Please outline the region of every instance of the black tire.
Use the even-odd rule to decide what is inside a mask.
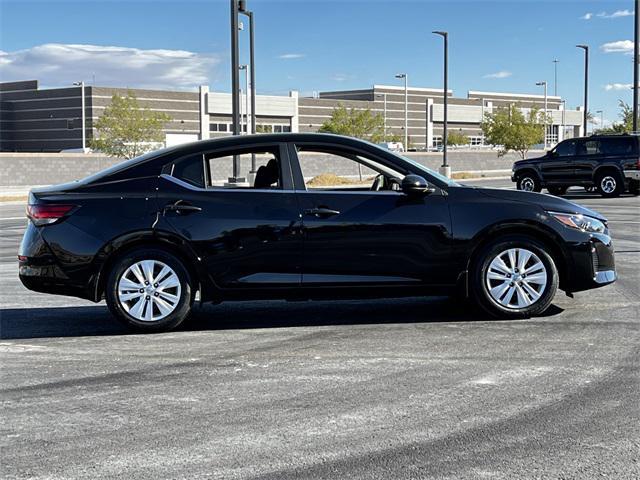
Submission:
[[[526,172],[518,176],[516,185],[518,190],[536,192],[540,192],[542,188],[540,182],[540,181],[536,175],[531,173]]]
[[[480,307],[494,317],[506,319],[528,318],[542,314],[550,305],[557,291],[559,280],[558,272],[555,264],[546,247],[534,238],[519,235],[500,238],[483,248],[472,264],[470,274],[470,287],[473,297]],[[505,306],[493,298],[489,288],[493,281],[486,278],[492,261],[503,252],[516,248],[527,250],[535,255],[528,262],[540,261],[544,266],[546,273],[546,280],[543,284],[544,288],[539,291],[540,297],[527,306],[520,308]],[[509,293],[509,288],[514,287],[512,298],[518,298],[517,286],[507,278],[510,283],[506,291],[505,300]],[[503,281],[498,279],[498,283]]]
[[[628,189],[630,194],[636,196],[640,195],[640,181],[636,180],[630,180],[629,183],[629,187]]]
[[[192,281],[186,268],[178,258],[166,251],[154,248],[138,248],[125,253],[115,261],[108,276],[105,288],[106,303],[114,317],[131,328],[143,332],[162,332],[171,330],[177,327],[186,319],[190,312],[194,297]],[[119,297],[118,286],[123,275],[132,265],[145,260],[152,260],[160,263],[156,265],[165,265],[172,269],[179,281],[179,294],[172,295],[178,299],[171,313],[157,320],[141,320],[131,315]],[[161,314],[149,299],[151,294],[158,296],[154,293],[145,292],[146,300],[151,307],[151,313],[155,311]],[[172,294],[178,293],[178,287],[174,287]],[[147,305],[142,308],[147,311]]]
[[[546,188],[551,195],[557,196],[561,196],[567,193],[568,187],[560,186],[551,186]]]
[[[607,198],[611,198],[619,196],[625,190],[624,181],[618,172],[606,171],[605,172],[599,173],[596,178],[596,186],[601,196]]]

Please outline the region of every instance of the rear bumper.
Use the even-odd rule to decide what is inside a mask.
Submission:
[[[615,282],[617,278],[613,245],[611,239],[608,235],[594,234],[588,241],[574,246],[570,250],[571,262],[573,266],[568,273],[568,278],[564,289],[569,292],[577,292],[601,287]]]
[[[18,275],[21,282],[27,289],[38,292],[78,297],[95,301],[95,281],[91,278],[81,281],[71,278],[60,265],[56,257],[42,236],[41,229],[29,224],[22,240],[18,254]]]

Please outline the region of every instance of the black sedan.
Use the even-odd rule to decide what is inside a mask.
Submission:
[[[193,303],[274,298],[293,300],[464,294],[497,318],[522,318],[540,314],[548,308],[559,287],[569,293],[603,286],[616,280],[612,245],[606,221],[600,214],[559,198],[536,193],[471,187],[456,183],[411,160],[367,142],[338,136],[319,134],[280,134],[232,137],[198,142],[157,151],[122,163],[77,182],[31,190],[27,214],[30,220],[19,251],[19,276],[25,287],[36,291],[81,297],[97,302],[104,298],[113,314],[129,325],[149,332],[177,327],[188,315]]]

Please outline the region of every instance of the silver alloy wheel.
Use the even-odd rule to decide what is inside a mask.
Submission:
[[[605,193],[609,194],[614,192],[616,189],[617,183],[615,178],[611,176],[606,176],[604,177],[603,177],[600,183],[601,190]]]
[[[139,321],[152,322],[161,320],[172,313],[176,308],[179,302],[181,294],[181,286],[179,278],[173,269],[159,260],[142,260],[131,265],[122,275],[119,280],[117,289],[118,299],[123,309],[130,315]]]
[[[521,186],[521,190],[526,191],[533,191],[535,184],[533,179],[529,177],[524,177],[526,178],[523,178],[520,184]]]
[[[539,300],[545,291],[547,282],[547,273],[546,268],[538,256],[529,250],[521,248],[513,248],[504,251],[497,255],[491,262],[486,272],[485,277],[487,289],[492,299],[501,306],[511,309],[519,309],[531,306]]]

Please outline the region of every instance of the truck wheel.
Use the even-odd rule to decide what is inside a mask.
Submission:
[[[597,175],[596,184],[599,193],[606,198],[618,197],[624,190],[624,183],[619,174],[612,172],[606,171]]]
[[[556,196],[561,196],[567,193],[568,187],[556,186],[552,186],[554,187],[547,187],[548,192],[553,195]]]
[[[517,189],[519,190],[533,192],[541,192],[541,187],[540,182],[536,176],[532,174],[526,173],[518,177],[517,184]]]

